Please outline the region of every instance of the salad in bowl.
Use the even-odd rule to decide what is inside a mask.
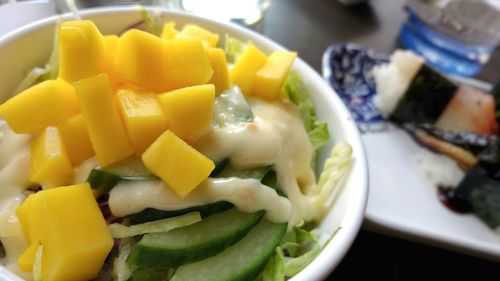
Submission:
[[[5,70],[0,73],[2,103],[0,107],[1,126],[0,209],[1,273],[33,280],[234,280],[313,280],[325,278],[346,252],[361,224],[367,193],[367,174],[363,150],[354,124],[345,109],[315,72],[297,58],[297,52],[288,51],[253,33],[240,28],[187,15],[163,11],[155,18],[149,11],[130,8],[109,8],[83,12],[83,19],[51,18],[7,35],[0,43]],[[55,38],[53,46],[45,42],[47,38]],[[38,43],[41,50],[29,52]]]

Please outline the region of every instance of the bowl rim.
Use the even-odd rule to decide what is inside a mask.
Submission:
[[[337,94],[327,83],[320,74],[298,56],[295,63],[296,68],[301,70],[301,76],[308,75],[306,84],[315,84],[320,87],[320,95],[324,97],[329,105],[337,111],[337,115],[344,120],[343,127],[352,147],[356,149],[353,153],[354,160],[348,178],[357,177],[356,182],[361,185],[357,187],[357,196],[351,196],[342,220],[343,225],[342,230],[335,234],[335,239],[330,240],[337,243],[327,243],[320,254],[305,268],[290,280],[295,281],[324,280],[337,267],[353,243],[361,227],[363,220],[368,197],[368,178],[369,174],[365,150],[356,124],[345,106]],[[235,24],[205,18],[189,13],[170,10],[164,7],[150,6],[143,6],[149,11],[159,11],[164,17],[169,15],[194,19],[197,23],[215,25],[241,37],[249,39],[258,46],[262,44],[274,50],[285,50],[287,49],[264,35]],[[14,40],[39,29],[53,25],[60,19],[73,19],[73,13],[67,13],[60,15],[56,15],[30,23],[7,33],[0,37],[0,49]],[[85,9],[79,10],[79,15],[83,18],[108,14],[137,12],[137,6],[109,6]]]

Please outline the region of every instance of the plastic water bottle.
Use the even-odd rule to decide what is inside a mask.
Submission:
[[[407,0],[408,19],[400,31],[400,40],[405,47],[414,51],[424,57],[429,64],[446,73],[463,76],[472,76],[479,72],[482,67],[489,59],[491,55],[500,42],[500,0]]]

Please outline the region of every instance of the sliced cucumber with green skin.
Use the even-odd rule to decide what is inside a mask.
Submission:
[[[262,220],[259,224],[254,227],[245,237],[235,244],[216,255],[197,262],[184,265],[179,267],[173,276],[169,281],[196,281],[200,280],[209,281],[246,281],[254,280],[261,272],[279,244],[287,230],[287,223],[281,224],[272,223],[266,220]]]
[[[229,162],[229,158],[224,158],[224,159],[219,161],[214,164],[216,164],[214,170],[213,169],[209,177],[215,177],[219,176],[219,175],[224,169],[228,164]]]
[[[132,224],[137,224],[156,220],[166,218],[178,216],[197,211],[200,212],[201,217],[204,218],[213,214],[228,210],[234,206],[233,204],[225,201],[222,201],[214,203],[182,209],[181,210],[167,211],[158,210],[153,208],[148,208],[138,213],[127,216],[131,223]]]
[[[180,228],[164,233],[160,233],[146,234],[132,249],[126,261],[139,267],[160,268],[166,269],[179,266],[187,263],[194,262],[209,257],[218,253],[238,241],[250,231],[250,229],[258,223],[264,215],[263,211],[255,213],[245,213],[239,212],[235,208],[227,211],[210,216],[195,224]]]
[[[93,189],[98,190],[104,193],[108,193],[119,181],[135,181],[156,179],[157,177],[154,175],[145,167],[140,158],[134,156],[104,168],[98,167],[93,169],[88,176],[87,181]]]
[[[169,280],[169,278],[171,274],[171,270],[161,270],[146,268],[140,268],[135,271],[134,272],[128,281],[158,281]]]

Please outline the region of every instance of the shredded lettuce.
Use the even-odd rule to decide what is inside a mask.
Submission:
[[[43,245],[40,244],[37,249],[35,256],[33,267],[33,273],[34,281],[42,281],[42,261],[43,249]]]
[[[316,244],[312,247],[313,248],[302,255],[299,256],[294,258],[287,259],[284,266],[284,275],[288,277],[294,276],[302,270],[308,265],[318,256],[322,249],[319,245],[320,244]]]
[[[285,91],[288,97],[294,104],[298,106],[304,125],[315,150],[317,150],[323,146],[328,141],[330,137],[327,123],[323,121],[318,121],[315,107],[310,97],[308,90],[297,72],[291,71],[285,83]]]
[[[259,278],[262,281],[284,281],[286,277],[290,277],[294,276],[302,270],[314,260],[321,252],[326,245],[336,233],[336,232],[330,237],[323,239],[319,239],[326,235],[318,228],[314,229],[311,231],[296,227],[287,233],[271,258],[266,265],[264,270]],[[322,244],[321,240],[325,240]]]
[[[334,200],[337,194],[339,194],[340,188],[335,193],[333,192],[336,186],[338,186],[341,181],[343,175],[346,174],[352,163],[352,149],[351,145],[346,142],[340,142],[332,149],[330,157],[326,161],[322,172],[319,178],[317,186],[319,191],[319,195],[318,195],[325,204],[325,207],[331,206],[331,204]],[[331,199],[330,203],[327,203],[328,199]]]
[[[308,132],[310,140],[313,146],[314,150],[317,150],[323,146],[329,139],[330,138],[327,123],[324,121],[320,121],[316,120],[313,124],[312,129]]]
[[[56,79],[58,75],[59,69],[59,57],[58,36],[61,20],[59,20],[56,25],[54,33],[55,34],[54,38],[52,51],[48,61],[43,67],[36,67],[31,70],[25,77],[18,86],[15,93],[19,93],[25,90],[34,85],[49,79]]]
[[[115,277],[115,281],[127,281],[131,277],[133,273],[137,268],[137,267],[126,262],[126,260],[134,244],[133,239],[127,238],[120,240],[119,252],[118,257],[115,258],[113,265],[113,270]]]
[[[137,6],[137,10],[140,14],[145,24],[145,28],[147,32],[157,36],[160,36],[162,32],[163,26],[159,16],[157,16],[147,10],[142,6],[138,5],[140,6]]]
[[[168,232],[173,229],[193,224],[200,221],[201,217],[199,212],[193,212],[181,216],[169,218],[162,219],[135,225],[127,226],[117,223],[109,225],[109,228],[114,239],[115,238],[122,238],[131,237],[148,233]]]
[[[274,255],[270,259],[267,264],[260,276],[259,280],[266,281],[281,281],[285,279],[285,258],[283,252],[280,247],[277,247]]]
[[[245,48],[246,44],[245,44],[239,40],[230,36],[226,34],[225,36],[225,40],[224,49],[228,63],[234,64],[238,58],[243,52]]]

